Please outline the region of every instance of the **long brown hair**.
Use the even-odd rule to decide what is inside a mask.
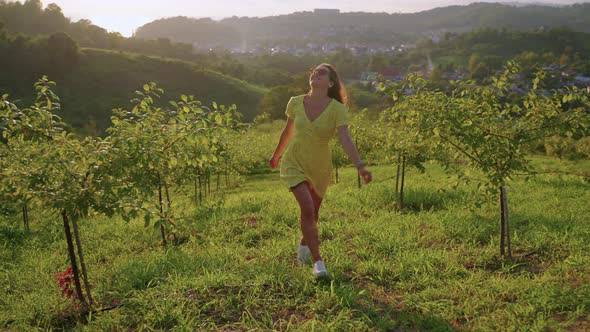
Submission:
[[[336,71],[333,65],[327,63],[323,63],[318,66],[322,66],[326,67],[330,70],[329,79],[335,84],[328,89],[328,96],[335,99],[341,103],[345,105],[347,104],[348,100],[347,94],[345,88]]]

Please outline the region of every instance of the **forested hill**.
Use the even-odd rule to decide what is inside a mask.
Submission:
[[[75,22],[64,15],[61,8],[55,4],[51,3],[44,8],[41,0],[29,0],[10,2],[0,0],[0,26],[4,27],[5,31],[11,34],[22,34],[30,36],[40,35],[47,36],[60,32],[66,33],[82,47],[110,49],[190,60],[194,59],[193,47],[189,44],[179,43],[171,43],[168,39],[145,40],[137,38],[127,38],[116,32],[110,32],[103,28],[94,24],[89,19],[81,19]]]
[[[55,53],[64,52],[48,46],[56,44],[42,39],[35,41],[31,39],[0,39],[0,47],[8,52],[0,54],[0,62],[3,68],[0,78],[0,94],[8,93],[11,100],[22,100],[17,104],[24,107],[31,104],[34,93],[33,84],[42,74],[48,74],[49,78],[57,82],[56,92],[61,99],[62,110],[59,114],[65,121],[85,134],[102,134],[110,124],[111,109],[131,107],[130,99],[135,98],[134,91],[140,89],[144,83],[155,82],[166,91],[160,104],[166,106],[168,101],[179,100],[181,94],[191,94],[204,103],[210,105],[212,101],[227,105],[236,104],[245,121],[252,120],[258,110],[258,105],[266,90],[241,80],[236,79],[208,69],[187,61],[129,53],[96,49],[75,49],[66,57],[56,57]]]
[[[464,32],[480,28],[499,28],[504,27],[516,30],[525,30],[536,29],[543,26],[549,28],[566,26],[575,31],[590,32],[590,4],[586,3],[560,7],[533,5],[519,7],[494,3],[477,3],[465,6],[449,6],[416,13],[398,14],[353,12],[336,14],[319,14],[311,12],[299,12],[287,15],[258,18],[236,17],[227,18],[217,22],[207,19],[192,19],[184,17],[161,19],[147,24],[137,29],[136,37],[152,39],[162,37],[189,43],[210,43],[213,39],[225,43],[233,43],[237,46],[245,41],[251,42],[260,39],[301,39],[323,41],[389,41],[393,39],[415,38],[425,33],[446,32]]]

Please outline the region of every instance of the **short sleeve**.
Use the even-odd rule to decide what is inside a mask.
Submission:
[[[348,125],[349,121],[349,116],[345,106],[343,105],[339,105],[342,107],[339,107],[336,116],[336,125],[335,123],[336,128],[340,127],[341,126]]]
[[[294,107],[295,107],[294,99],[295,98],[291,97],[287,105],[285,113],[288,117],[293,118],[295,117]]]

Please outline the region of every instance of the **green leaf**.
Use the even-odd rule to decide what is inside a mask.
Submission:
[[[160,225],[162,225],[166,226],[166,219],[162,218],[163,219],[160,219],[156,222],[154,223],[153,227],[156,228],[160,227]]]
[[[215,118],[215,122],[219,125],[221,125],[223,123],[223,119],[221,115],[219,113],[217,114],[216,114]]]

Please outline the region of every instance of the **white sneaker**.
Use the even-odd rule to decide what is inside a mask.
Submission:
[[[311,260],[311,254],[310,250],[308,246],[299,244],[297,260],[297,264],[302,265],[309,263]]]
[[[314,262],[313,273],[314,277],[324,277],[328,275],[324,262],[321,260]]]

